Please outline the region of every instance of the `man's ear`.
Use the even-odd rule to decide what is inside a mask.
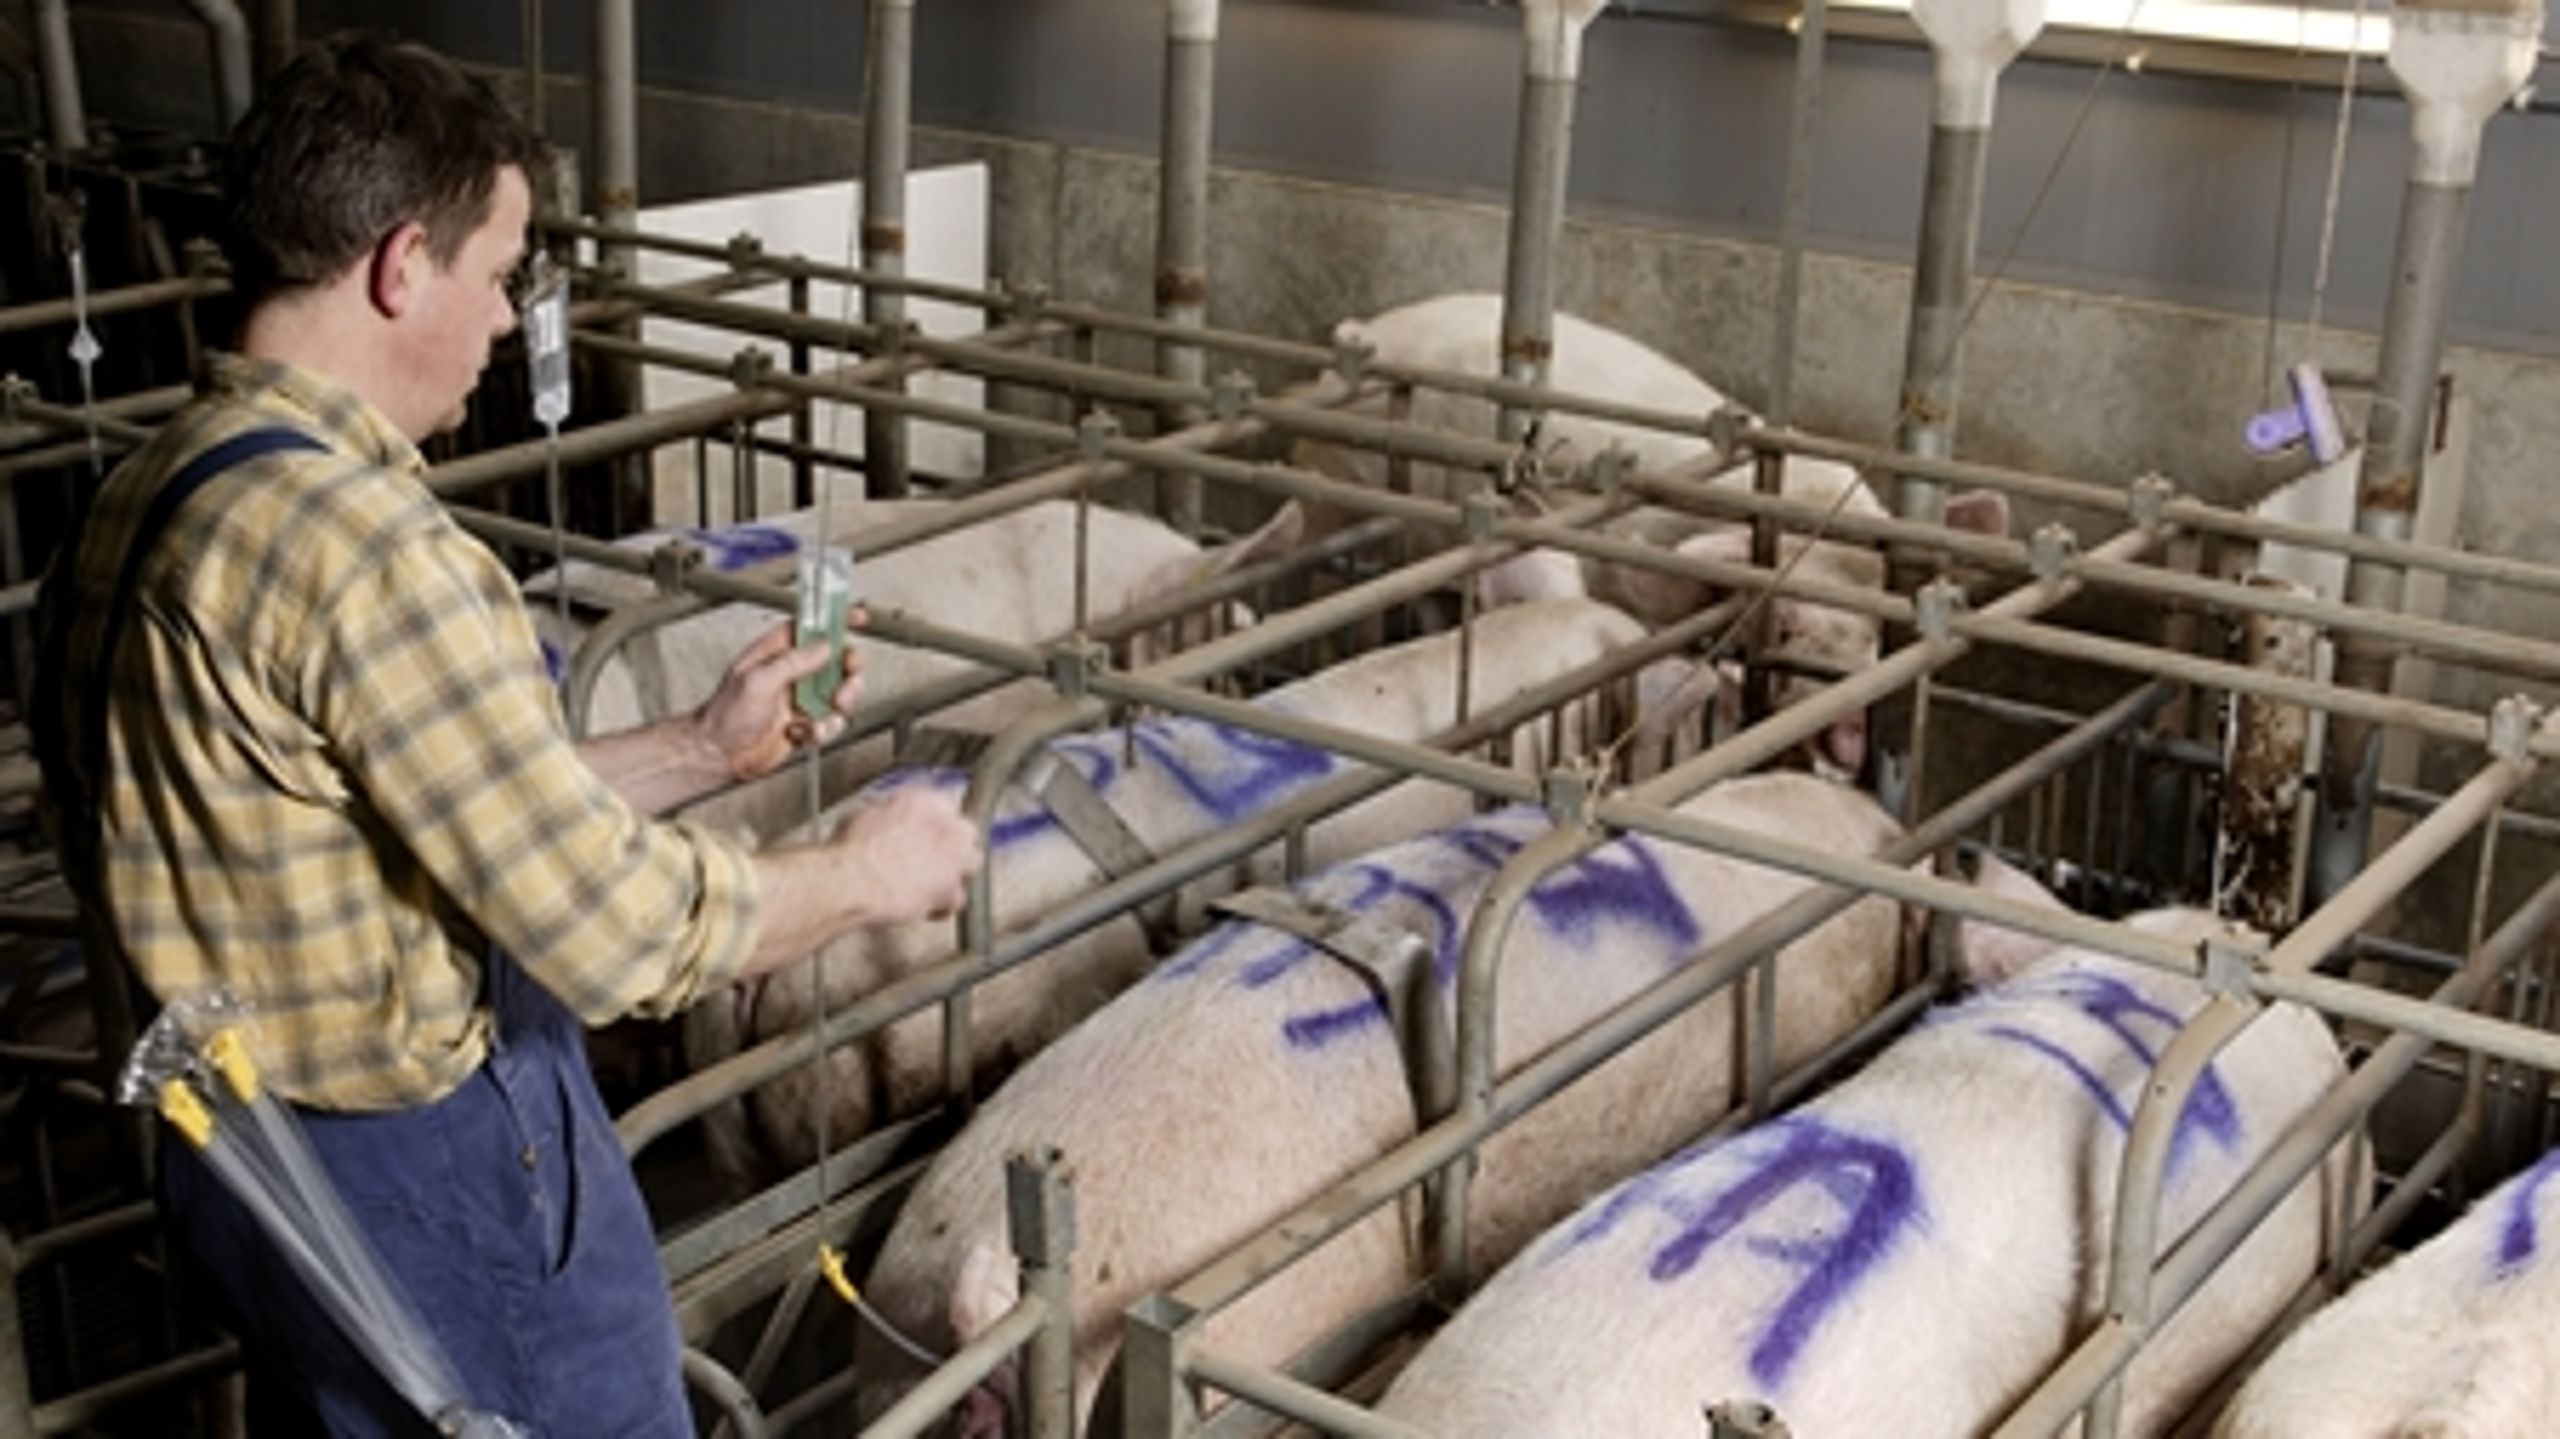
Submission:
[[[368,296],[376,310],[386,318],[397,319],[404,315],[413,304],[426,267],[433,263],[424,226],[413,220],[400,225],[378,242],[368,258]]]

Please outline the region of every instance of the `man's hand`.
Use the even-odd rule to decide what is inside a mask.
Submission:
[[[961,812],[956,795],[919,788],[897,790],[880,802],[857,809],[828,841],[847,875],[866,887],[864,907],[871,922],[894,923],[946,917],[958,908],[983,857],[978,834]]]
[[[832,713],[814,722],[796,711],[792,690],[799,680],[825,667],[830,649],[823,642],[791,647],[792,625],[784,622],[743,651],[726,672],[718,688],[692,718],[699,740],[724,763],[730,780],[752,779],[776,769],[799,746],[824,743],[843,732],[846,716],[859,695],[859,652],[849,643],[845,649],[843,680],[832,698]],[[858,608],[848,615],[848,624],[858,626],[864,617]]]

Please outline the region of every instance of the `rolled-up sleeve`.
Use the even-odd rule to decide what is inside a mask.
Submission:
[[[667,1015],[736,977],[753,943],[757,894],[753,864],[737,846],[703,828],[641,817],[584,765],[570,741],[510,580],[487,551],[435,514],[398,527],[374,563],[323,604],[315,617],[300,676],[308,710],[386,831],[377,842],[405,850],[438,894],[591,1025],[629,1014]]]

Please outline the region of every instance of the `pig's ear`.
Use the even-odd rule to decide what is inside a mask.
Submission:
[[[1995,984],[2014,976],[2061,947],[2054,940],[1968,917],[1959,924],[1959,962],[1966,981],[1977,986]],[[1974,885],[1988,893],[2043,909],[2067,912],[2069,907],[2028,874],[1987,853],[1980,857]]]
[[[1632,565],[1614,565],[1607,567],[1608,592],[1600,597],[1610,600],[1649,625],[1660,626],[1678,622],[1707,607],[1721,590],[1701,579]],[[1730,563],[1749,563],[1750,531],[1744,527],[1726,527],[1691,536],[1673,547],[1677,555]]]
[[[1196,587],[1238,568],[1286,553],[1298,544],[1306,526],[1305,512],[1295,500],[1283,504],[1275,514],[1256,530],[1223,546],[1160,562],[1151,568],[1139,582],[1127,601],[1132,609],[1160,597]]]
[[[1496,563],[1478,572],[1474,580],[1480,604],[1487,610],[1509,604],[1551,599],[1579,599],[1588,597],[1579,558],[1569,552],[1537,547]]]
[[[1739,705],[1720,665],[1689,659],[1664,659],[1645,666],[1636,677],[1638,716],[1635,730],[1638,743],[1658,743],[1700,712],[1712,706],[1720,717],[1729,705]],[[1719,733],[1731,732],[1728,727],[1718,729]]]
[[[2010,514],[2007,496],[1997,491],[1978,489],[1955,493],[1946,500],[1945,523],[1951,529],[1986,535],[2005,537],[2009,532]]]

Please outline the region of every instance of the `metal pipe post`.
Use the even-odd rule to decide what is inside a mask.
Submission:
[[[13,1434],[35,1433],[32,1396],[26,1364],[17,1293],[22,1268],[18,1251],[5,1230],[0,1230],[0,1430]]]
[[[1208,286],[1207,222],[1214,113],[1214,86],[1219,0],[1169,0],[1161,127],[1160,187],[1155,312],[1161,322],[1193,331],[1205,327]],[[1202,484],[1196,475],[1165,475],[1158,480],[1162,518],[1182,533],[1195,536],[1201,529]],[[1195,388],[1206,383],[1205,353],[1196,345],[1166,338],[1157,344],[1157,372],[1170,381]],[[1162,409],[1162,428],[1173,431],[1198,423],[1203,413],[1197,405],[1175,403]]]
[[[226,133],[246,111],[253,96],[252,49],[247,20],[233,0],[185,0],[189,7],[205,25],[212,49],[218,118]]]
[[[1554,269],[1565,205],[1575,98],[1584,28],[1600,6],[1590,0],[1524,0],[1522,11],[1525,46],[1500,347],[1502,376],[1519,383],[1544,384],[1551,356],[1555,299]],[[1498,414],[1497,437],[1506,445],[1524,438],[1535,415],[1527,409],[1505,405]]]
[[[2486,122],[2530,78],[2538,58],[2543,6],[2533,0],[2418,0],[2394,7],[2390,65],[2409,102],[2414,145],[2359,483],[2356,533],[2395,542],[2408,539],[2417,505],[2462,238]],[[2315,901],[2349,882],[2362,864],[2370,835],[2373,790],[2379,778],[2380,734],[2374,727],[2333,721],[2323,762],[2323,813],[2315,847],[2311,887]],[[2339,639],[2336,672],[2340,685],[2379,692],[2390,688],[2395,651],[2344,635]],[[2347,597],[2358,606],[2395,612],[2401,608],[2402,570],[2392,565],[2357,559],[2348,566]]]
[[[636,0],[593,0],[591,14],[593,76],[590,85],[593,160],[590,193],[598,221],[608,229],[637,229],[639,193]],[[639,414],[642,394],[640,365],[624,359],[607,358],[597,365],[596,418],[611,421]],[[650,468],[644,455],[614,460],[614,509],[647,519],[654,503],[648,479]],[[600,240],[597,251],[598,266],[624,280],[638,280],[638,250],[626,241]],[[611,328],[629,340],[638,338],[637,320],[624,320]]]
[[[871,0],[867,55],[868,82],[865,108],[862,249],[864,268],[877,276],[902,278],[906,265],[905,188],[910,154],[914,0]],[[903,415],[866,408],[864,415],[866,490],[874,498],[904,497],[910,490],[908,425]],[[866,286],[863,292],[864,318],[884,340],[907,324],[904,293],[894,287]]]
[[[1993,114],[2001,70],[2036,36],[2044,20],[2044,0],[1914,0],[1913,17],[1932,44],[1936,59],[1935,98],[1926,191],[1896,432],[1897,449],[1927,458],[1944,459],[1953,454],[1957,405],[1958,353],[1970,289]],[[1897,483],[1895,511],[1906,518],[1936,524],[1943,519],[1944,493],[1934,482],[1905,475]]]
[[[298,48],[299,30],[296,0],[258,0],[256,29],[256,80],[262,84],[291,61]]]
[[[1203,1318],[1178,1300],[1161,1294],[1146,1297],[1127,1311],[1119,1363],[1121,1422],[1116,1439],[1188,1439],[1200,1422],[1198,1396],[1186,1374],[1189,1350],[1198,1344]]]
[[[34,17],[40,76],[50,138],[55,149],[69,155],[88,149],[89,143],[75,47],[68,14],[68,0],[36,0]]]
[[[1790,103],[1790,120],[1769,388],[1766,404],[1767,423],[1780,430],[1791,426],[1794,373],[1799,328],[1804,239],[1810,227],[1811,193],[1821,99],[1822,68],[1827,36],[1827,0],[1807,0],[1802,9]]]
[[[529,126],[538,134],[546,131],[545,63],[543,49],[543,7],[540,0],[520,0],[521,47],[526,87],[526,115]]]

